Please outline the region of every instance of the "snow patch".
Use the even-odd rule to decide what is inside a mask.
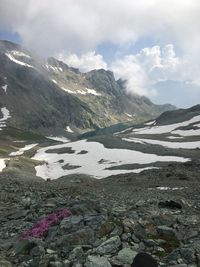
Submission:
[[[30,144],[28,145],[24,146],[26,147],[21,148],[17,151],[16,152],[12,152],[8,155],[12,156],[16,156],[23,155],[25,151],[27,151],[38,145],[39,144]]]
[[[0,159],[0,172],[2,172],[2,171],[6,166],[5,161],[8,159]]]
[[[158,126],[146,127],[137,129],[133,129],[132,132],[138,134],[157,134],[170,133],[170,132],[178,134],[177,131],[173,131],[176,129],[180,127],[188,126],[189,125],[193,123],[198,122],[200,121],[200,115],[199,115],[197,116],[196,116],[187,121],[182,122],[173,124]],[[182,133],[182,132],[184,131],[179,132]],[[196,130],[191,130],[194,131]]]
[[[76,92],[69,89],[67,89],[63,87],[60,88],[67,92],[71,94],[76,94]]]
[[[104,147],[101,143],[95,142],[88,142],[85,140],[79,140],[81,141],[72,142],[64,144],[57,145],[39,149],[35,156],[32,158],[41,161],[45,161],[45,164],[37,166],[36,167],[37,176],[47,179],[47,178],[56,179],[63,176],[71,174],[77,174],[77,173],[90,175],[97,178],[103,178],[112,175],[123,173],[127,173],[140,172],[153,167],[142,168],[130,170],[110,170],[106,168],[112,167],[116,167],[116,165],[119,169],[121,165],[128,164],[150,164],[158,161],[165,162],[177,161],[178,162],[185,162],[189,160],[185,158],[172,156],[160,156],[153,154],[147,154],[137,151],[125,149],[109,149]],[[76,152],[71,154],[65,153],[60,154],[56,153],[47,153],[47,150],[52,149],[60,149],[63,148],[70,148]],[[80,166],[79,168],[75,169],[67,170],[63,168],[66,164]],[[85,154],[81,154],[80,151],[85,150],[89,153]],[[101,164],[99,162],[103,160]]]
[[[3,127],[6,127],[6,123],[7,119],[11,118],[9,110],[5,107],[4,107],[2,108],[1,109],[1,113],[3,114],[3,118],[0,119],[0,129],[1,131]]]
[[[194,129],[190,129],[192,130],[176,130],[171,133],[173,134],[177,134],[183,137],[192,136],[200,136],[200,129],[196,129],[196,130]]]
[[[10,52],[15,56],[23,57],[30,58],[32,58],[30,56],[21,51],[13,50]]]
[[[177,190],[182,190],[186,187],[172,187],[174,188],[170,187],[156,187],[156,189],[163,191],[168,191],[168,190],[172,191]]]
[[[70,127],[71,126],[67,126],[66,129],[66,131],[70,133],[74,133]]]
[[[143,144],[147,143],[145,144],[159,145],[161,146],[170,148],[175,149],[193,149],[200,148],[200,141],[186,142],[176,142],[162,141],[149,139],[133,138],[129,137],[131,138],[125,138],[121,139],[130,142],[138,143],[139,141],[142,145]]]
[[[3,89],[5,93],[7,93],[7,89],[8,85],[7,84],[3,86],[2,85],[2,89]]]
[[[166,138],[171,139],[183,139],[183,137],[181,136],[169,136]]]
[[[136,116],[133,114],[125,113],[125,115],[129,117],[130,118],[132,118]]]
[[[146,125],[155,125],[156,123],[155,119],[154,121],[151,121],[144,124]]]
[[[59,72],[63,72],[63,69],[60,67],[56,67],[49,64],[47,64],[45,65],[48,70],[53,70],[53,71],[58,73]]]
[[[64,137],[58,137],[50,136],[46,136],[46,138],[56,141],[60,142],[65,143],[69,142],[70,140]]]
[[[52,79],[52,82],[56,84],[58,84],[56,80]]]
[[[97,93],[97,91],[93,89],[86,88],[86,92],[89,94],[91,94],[97,96],[101,96],[101,94],[99,93]]]

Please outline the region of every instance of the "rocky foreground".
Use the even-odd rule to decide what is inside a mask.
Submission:
[[[161,266],[192,267],[200,266],[200,210],[199,177],[200,163],[187,163],[176,172],[176,165],[169,165],[166,170],[152,170],[139,175],[131,174],[99,180],[85,177],[69,177],[47,182],[42,180],[17,179],[8,173],[0,175],[0,267],[6,267],[15,266],[20,267],[24,266],[39,267],[58,267],[79,266],[94,267],[125,266],[129,267],[138,251],[146,251],[155,257]],[[64,209],[69,210],[72,215],[62,218],[49,227],[41,238],[21,238],[25,230],[32,228],[35,223],[51,214]],[[183,172],[186,167],[190,172]]]

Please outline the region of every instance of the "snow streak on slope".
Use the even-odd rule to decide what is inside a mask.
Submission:
[[[85,174],[93,176],[97,178],[103,178],[112,175],[123,173],[139,172],[143,170],[149,168],[143,168],[128,170],[120,170],[120,165],[129,164],[150,164],[158,161],[163,162],[177,161],[178,162],[185,162],[189,160],[185,158],[180,157],[168,156],[160,156],[152,154],[147,154],[140,152],[132,150],[124,149],[109,149],[104,147],[101,143],[95,142],[88,142],[85,140],[80,140],[82,141],[73,142],[39,149],[33,159],[46,162],[45,164],[37,166],[36,169],[37,175],[45,179],[49,178],[54,179],[67,175],[72,174]],[[71,148],[74,153],[56,153],[56,150],[63,149],[65,148]],[[118,167],[118,170],[107,170],[111,167]],[[87,153],[81,153],[82,150],[87,151]],[[52,154],[49,150],[54,149]]]
[[[1,131],[3,127],[6,127],[6,120],[10,118],[11,117],[10,114],[9,110],[5,107],[1,108],[1,113],[3,114],[3,118],[0,119],[0,129]]]
[[[39,144],[30,144],[28,145],[24,146],[26,147],[21,148],[17,151],[16,152],[12,152],[11,151],[10,156],[14,156],[23,155],[25,151],[27,151],[31,149],[37,145]]]
[[[175,149],[180,149],[178,148],[187,149],[193,149],[200,148],[200,141],[188,142],[176,142],[162,141],[149,139],[133,138],[129,137],[131,138],[122,138],[122,140],[130,142],[132,142],[144,144],[161,145],[161,146],[170,148]]]
[[[34,68],[34,67],[24,62],[17,59],[10,53],[5,53],[6,56],[12,61],[17,64],[27,67]]]

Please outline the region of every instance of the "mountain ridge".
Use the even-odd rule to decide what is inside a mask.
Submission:
[[[175,107],[168,105],[154,105],[151,101],[146,98],[137,96],[131,96],[126,93],[122,85],[116,81],[112,72],[104,70],[93,70],[87,73],[81,73],[78,69],[72,68],[61,61],[51,57],[47,61],[40,59],[19,45],[6,41],[0,41],[0,58],[1,62],[0,69],[0,107],[7,107],[10,111],[11,117],[7,125],[15,127],[38,132],[39,133],[66,133],[67,127],[71,127],[76,131],[84,131],[106,127],[115,124],[123,122],[138,122],[153,118],[165,111]]]

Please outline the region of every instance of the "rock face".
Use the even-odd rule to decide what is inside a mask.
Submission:
[[[61,132],[70,126],[80,129],[95,129],[100,127],[104,127],[121,122],[133,121],[138,121],[152,118],[173,107],[169,105],[160,106],[155,105],[145,98],[137,96],[131,96],[127,95],[122,85],[115,80],[112,72],[103,70],[96,70],[85,74],[81,73],[76,69],[69,67],[61,61],[51,58],[46,62],[38,58],[18,45],[5,41],[0,41],[0,108],[5,107],[11,112],[9,121],[9,125],[27,130],[33,130],[40,133],[56,131]]]

